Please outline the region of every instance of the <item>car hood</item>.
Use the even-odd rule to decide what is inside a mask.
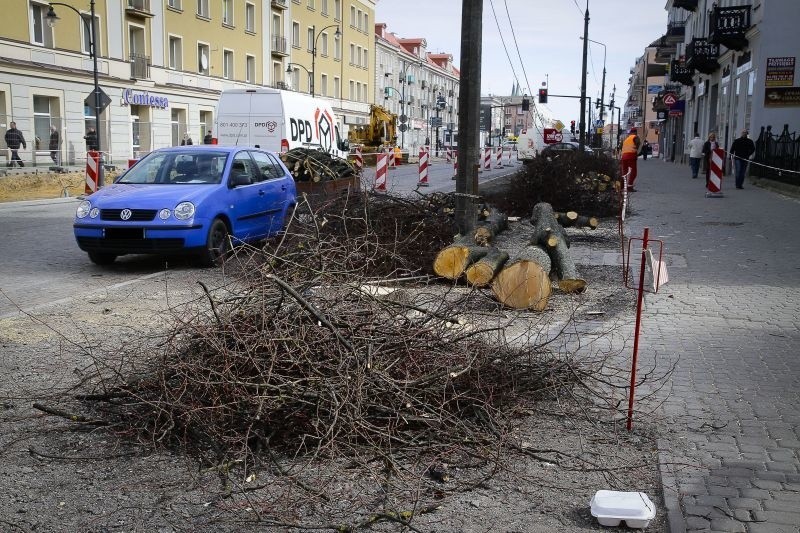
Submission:
[[[197,204],[222,185],[200,184],[196,185],[188,184],[165,184],[161,185],[141,184],[122,184],[116,183],[101,189],[87,198],[95,206],[103,208],[129,208],[136,207],[159,208],[172,208],[179,203],[185,201],[190,201]]]

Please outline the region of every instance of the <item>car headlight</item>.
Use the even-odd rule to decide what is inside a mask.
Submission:
[[[76,218],[85,218],[89,213],[92,207],[90,202],[88,200],[84,200],[78,205],[76,212]]]
[[[181,220],[185,220],[190,218],[194,216],[195,212],[195,206],[190,202],[182,202],[176,206],[174,210],[174,214],[175,218]]]
[[[169,218],[171,214],[170,210],[166,208],[160,210],[159,214],[159,218],[163,220],[165,220]]]
[[[97,218],[99,216],[100,212],[99,208],[95,207],[94,207],[90,210],[89,217],[95,219],[93,218]]]

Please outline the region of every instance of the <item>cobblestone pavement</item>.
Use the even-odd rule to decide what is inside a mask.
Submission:
[[[662,239],[668,259],[670,280],[657,295],[649,297],[643,319],[640,346],[640,368],[655,359],[676,364],[663,410],[669,431],[659,443],[664,491],[671,532],[710,531],[761,533],[800,533],[800,285],[800,234],[795,230],[800,220],[800,201],[747,183],[743,190],[736,190],[728,177],[723,184],[724,198],[704,198],[704,179],[691,179],[688,166],[653,160],[639,161],[639,173],[626,232],[627,236],[641,236],[644,226],[649,227],[651,238]]]

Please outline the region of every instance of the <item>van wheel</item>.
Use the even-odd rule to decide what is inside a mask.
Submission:
[[[114,263],[118,255],[108,253],[92,252],[88,252],[88,256],[90,260],[95,264],[100,265],[109,265]]]
[[[229,232],[227,226],[224,221],[218,218],[213,221],[209,230],[205,247],[200,253],[200,265],[208,267],[217,266],[221,266],[230,251],[230,245]]]

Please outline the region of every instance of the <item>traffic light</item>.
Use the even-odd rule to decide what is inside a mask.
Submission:
[[[570,124],[570,130],[572,134],[575,134],[575,130],[576,124],[575,120],[572,120]]]
[[[540,88],[539,91],[539,103],[543,104],[547,103],[547,100],[548,92],[547,88]]]
[[[522,110],[525,111],[529,111],[530,107],[530,100],[526,98],[523,98],[522,103]]]

